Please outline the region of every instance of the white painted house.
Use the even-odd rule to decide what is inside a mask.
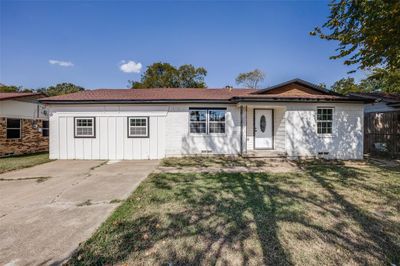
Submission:
[[[251,155],[301,157],[320,157],[340,159],[363,159],[363,109],[364,103],[360,98],[341,96],[299,79],[295,79],[263,90],[245,89],[173,89],[169,88],[157,89],[103,89],[86,91],[41,99],[47,105],[50,115],[50,159],[156,159],[172,156],[203,154]]]

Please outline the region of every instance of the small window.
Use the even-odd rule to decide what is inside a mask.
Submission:
[[[147,117],[128,117],[128,137],[139,137],[144,138],[149,137],[149,122],[148,124],[149,118]]]
[[[48,137],[49,135],[49,121],[42,121],[42,136],[44,137]]]
[[[77,118],[74,118],[75,124],[75,138],[94,138],[95,136],[95,118],[93,117],[81,117]]]
[[[207,132],[207,110],[190,110],[190,133],[199,134],[206,134]]]
[[[209,132],[210,134],[217,133],[221,133],[221,134],[225,133],[225,110],[210,110],[208,111],[209,117]]]
[[[320,134],[332,134],[333,114],[333,108],[318,108],[317,111],[317,133]]]
[[[20,139],[21,137],[21,119],[13,119],[7,118],[7,122],[6,135],[7,139]]]

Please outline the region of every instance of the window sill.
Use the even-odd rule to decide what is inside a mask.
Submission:
[[[189,136],[196,137],[222,137],[228,135],[225,133],[215,133],[207,134],[205,133],[203,134],[189,133]]]
[[[318,137],[321,138],[332,138],[335,136],[332,134],[318,134]]]

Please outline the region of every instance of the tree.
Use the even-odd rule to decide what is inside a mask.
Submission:
[[[54,96],[72,93],[81,91],[85,90],[84,88],[71,83],[60,83],[54,86],[51,86],[47,88],[38,89],[38,90],[36,91],[41,92],[49,96]]]
[[[339,41],[338,53],[330,58],[335,59],[349,57],[343,62],[347,65],[359,64],[359,68],[363,69],[367,69],[379,66],[391,71],[400,69],[400,1],[393,1],[377,0],[371,1],[343,0],[337,1],[333,0],[330,4],[330,15],[327,22],[322,26],[328,33],[324,32],[319,26],[310,35],[317,35],[322,39]]]
[[[351,93],[360,92],[373,92],[396,93],[400,93],[400,71],[391,71],[383,69],[377,68],[366,78],[362,80],[358,84],[354,82],[354,78],[343,78],[337,81],[331,86],[331,90],[344,95]]]
[[[129,81],[130,87],[135,89],[140,88],[203,88],[207,86],[204,79],[207,74],[207,70],[201,67],[197,68],[192,65],[183,65],[177,68],[168,63],[157,62],[147,67],[146,71],[141,77],[141,81]]]
[[[331,90],[340,94],[346,95],[350,93],[360,92],[361,91],[360,88],[355,82],[354,78],[353,78],[347,77],[349,78],[343,78],[337,81],[331,86]]]
[[[365,86],[369,85],[372,91],[379,91],[389,93],[400,93],[400,70],[392,70],[392,71],[384,69],[378,68],[377,68],[373,70],[372,74],[370,74],[368,78],[360,82],[360,86]],[[365,84],[362,83],[364,82]]]
[[[1,85],[0,88],[0,92],[19,92],[20,88],[21,87],[13,86]]]
[[[254,89],[258,88],[259,83],[263,81],[265,77],[265,73],[258,69],[255,69],[255,70],[245,73],[241,73],[237,76],[235,80],[238,85],[244,85],[245,87],[254,88]]]
[[[22,86],[6,85],[0,84],[0,92],[32,92],[32,90],[27,88],[23,88]]]

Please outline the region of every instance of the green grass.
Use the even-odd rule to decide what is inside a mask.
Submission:
[[[376,165],[359,163],[350,166],[320,162],[301,164],[303,172],[282,174],[252,173],[208,173],[153,174],[143,182],[133,194],[119,206],[116,210],[89,240],[80,246],[69,262],[70,265],[102,265],[106,264],[157,265],[336,265],[350,264],[375,265],[400,264],[400,168],[384,168]]]
[[[48,153],[36,153],[38,154],[34,154],[18,156],[2,158],[0,158],[0,173],[8,172],[9,171],[16,170],[36,165],[45,163],[50,161]]]

